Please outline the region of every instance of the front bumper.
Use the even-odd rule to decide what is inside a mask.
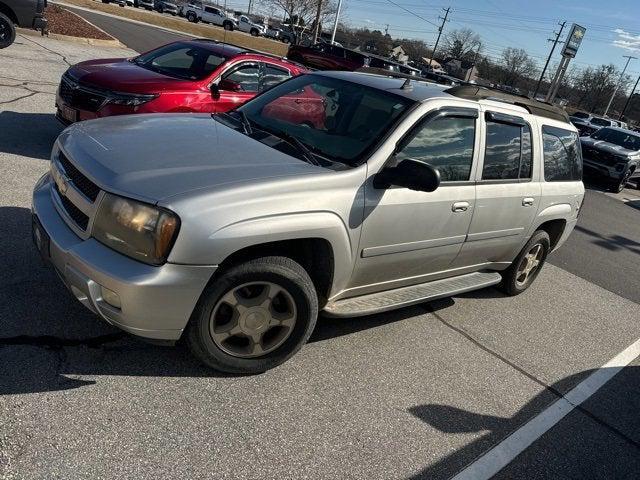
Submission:
[[[33,193],[32,204],[33,214],[49,238],[48,259],[66,285],[80,302],[107,322],[128,332],[146,338],[162,340],[175,340],[179,339],[203,290],[215,271],[217,266],[180,265],[168,263],[159,267],[150,266],[121,255],[91,238],[83,241],[68,227],[55,208],[51,195],[51,180],[48,173],[37,183]],[[121,308],[113,307],[102,298],[102,286],[119,295]]]
[[[583,157],[583,164],[585,168],[593,172],[596,172],[601,175],[611,179],[618,180],[622,179],[623,176],[626,171],[626,168],[622,170],[616,170],[614,166],[608,166],[588,158],[589,157]]]

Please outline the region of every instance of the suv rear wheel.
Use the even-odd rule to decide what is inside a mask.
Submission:
[[[550,242],[549,235],[544,231],[538,230],[532,236],[510,267],[502,273],[502,282],[500,286],[503,291],[509,295],[514,296],[524,292],[533,282],[542,268],[546,260],[550,247]]]
[[[260,258],[239,264],[228,269],[206,288],[194,312],[186,333],[186,340],[193,354],[206,365],[222,372],[251,374],[260,373],[280,365],[292,356],[306,343],[314,328],[318,313],[318,301],[312,280],[302,266],[289,258],[273,256]]]
[[[619,193],[623,191],[631,176],[634,170],[630,169],[629,169],[623,176],[621,180],[618,182],[612,184],[611,186],[611,190],[616,193]]]
[[[250,35],[255,37],[258,36],[259,33],[257,29],[251,29],[250,31]]]
[[[187,20],[192,23],[197,23],[198,21],[198,19],[195,13],[193,12],[188,12],[186,16]]]
[[[227,21],[228,22],[224,22],[223,25],[224,30],[228,31],[232,31],[233,29],[233,25],[232,23]]]
[[[15,40],[16,33],[15,28],[12,21],[8,17],[2,13],[0,13],[0,49],[5,48],[11,45]]]

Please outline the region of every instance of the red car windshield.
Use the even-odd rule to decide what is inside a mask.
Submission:
[[[171,77],[196,81],[205,79],[220,65],[227,60],[227,58],[206,48],[186,42],[179,42],[164,46],[141,55],[133,59],[133,63],[139,66]]]
[[[352,165],[360,163],[373,146],[406,112],[413,103],[407,98],[385,91],[339,79],[312,74],[298,77],[281,84],[250,101],[238,109],[252,126],[282,138],[293,138],[314,154],[326,159]]]

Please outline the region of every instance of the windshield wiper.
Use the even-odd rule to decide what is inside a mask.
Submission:
[[[234,113],[238,114],[242,122],[243,127],[245,132],[245,134],[250,135],[253,133],[253,129],[251,125],[251,123],[247,116],[245,112],[240,110],[235,110]]]
[[[302,142],[294,136],[286,132],[274,129],[266,128],[262,126],[259,128],[270,134],[283,140],[290,145],[296,148],[302,155],[304,160],[313,165],[317,166],[321,166],[320,162],[318,161],[316,157],[310,149]]]

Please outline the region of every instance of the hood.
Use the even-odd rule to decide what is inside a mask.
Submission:
[[[60,145],[72,162],[104,190],[151,203],[173,196],[201,189],[209,190],[240,183],[263,181],[270,178],[305,175],[325,172],[323,168],[314,166],[276,150],[212,119],[210,115],[170,114],[146,114],[140,115],[117,116],[77,123],[65,130],[59,138]]]
[[[621,156],[637,156],[640,152],[632,150],[630,150],[618,145],[601,140],[597,140],[590,137],[581,137],[582,146],[601,151]]]
[[[175,78],[143,68],[123,58],[86,61],[75,65],[68,70],[68,75],[86,85],[117,92],[138,93],[152,93],[180,89],[192,89],[197,87],[197,82]]]

